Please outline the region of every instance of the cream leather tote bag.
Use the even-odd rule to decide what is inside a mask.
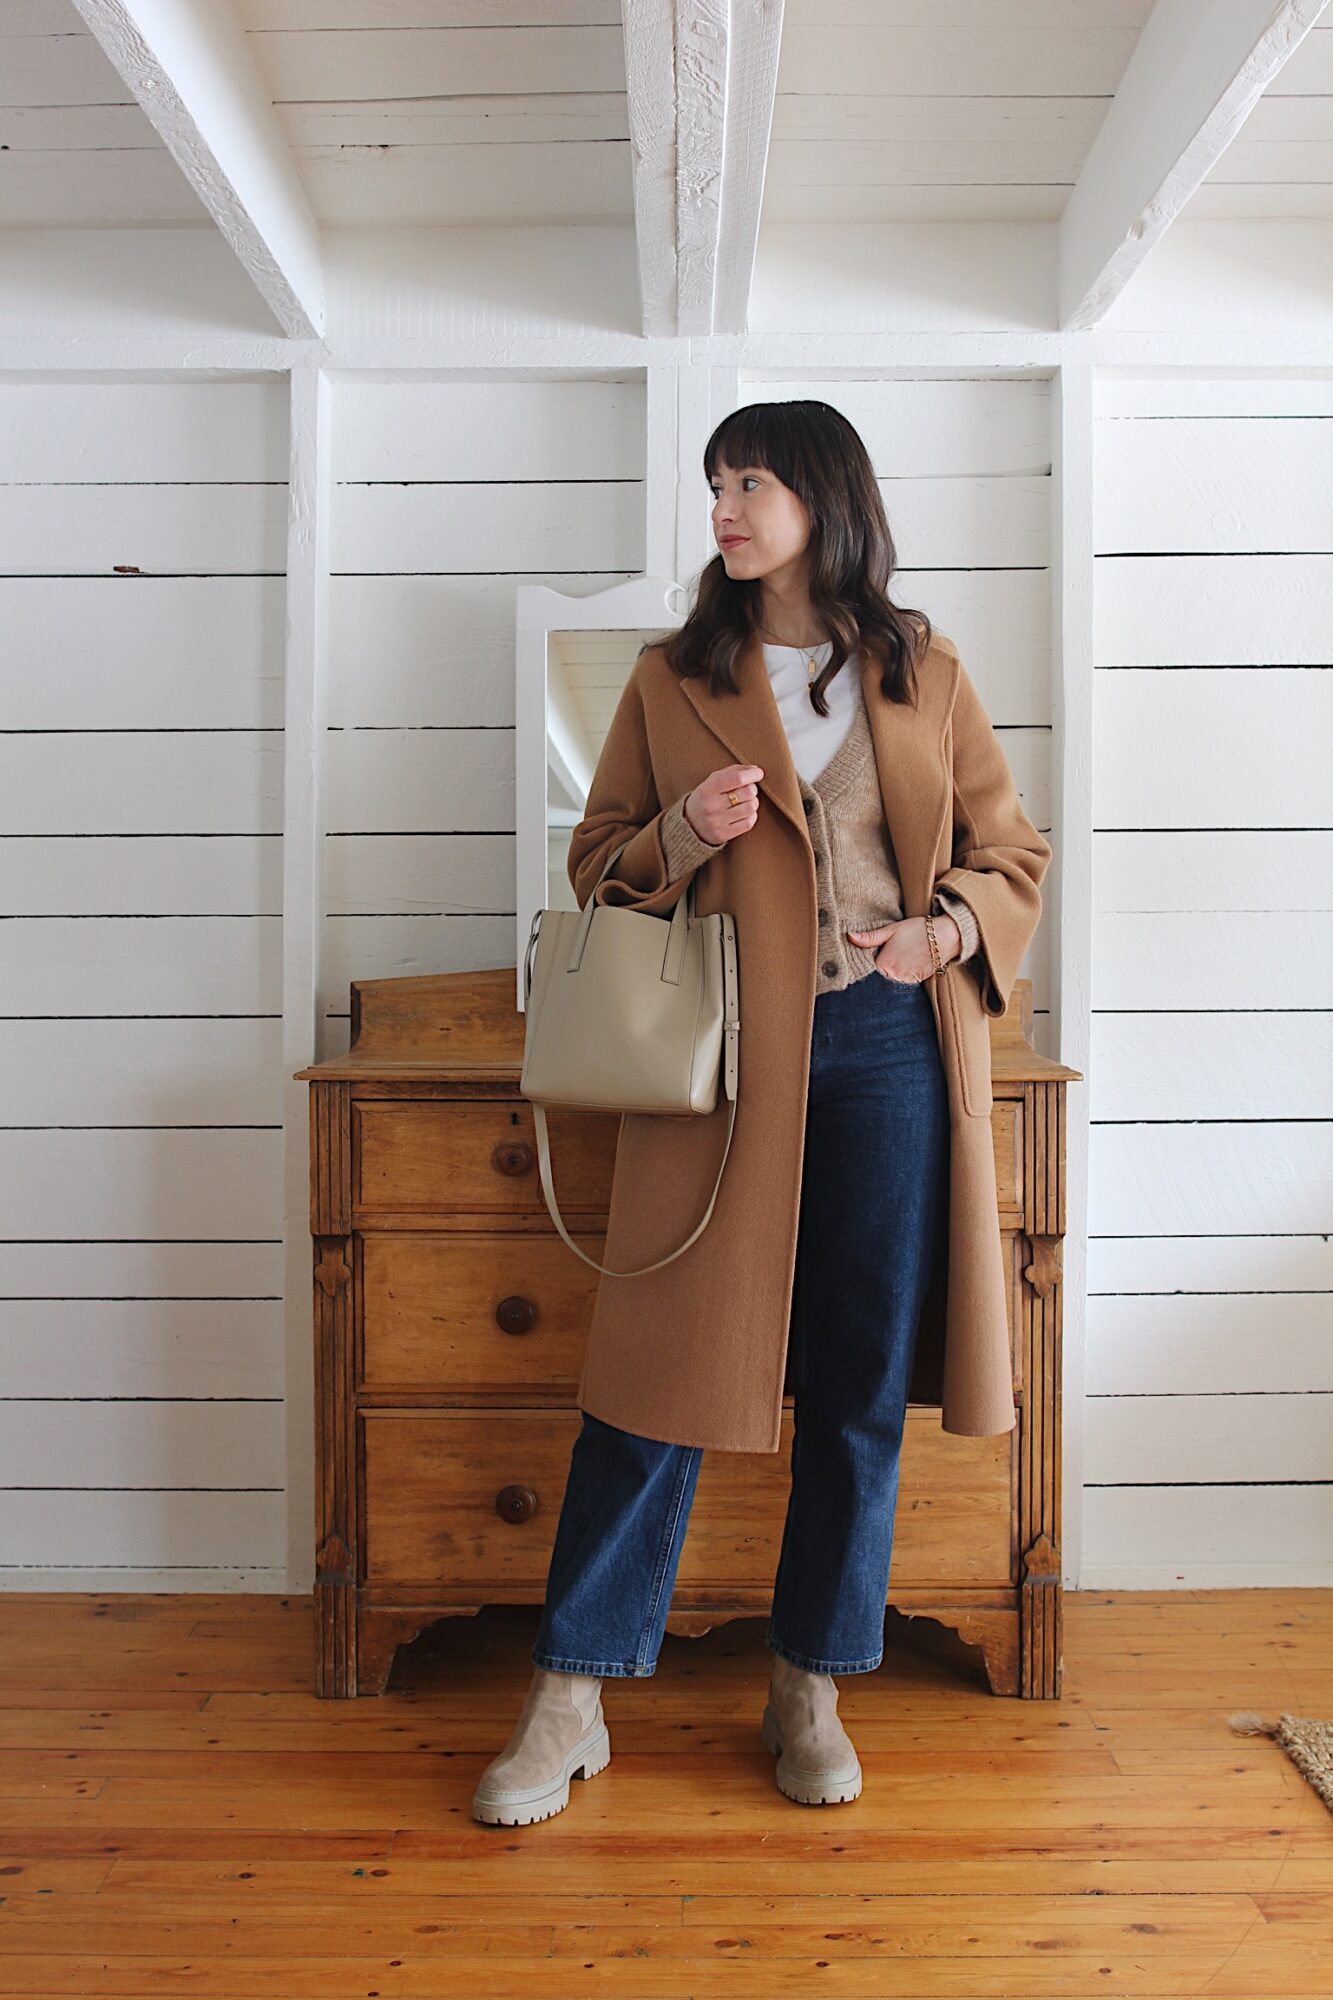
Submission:
[[[731,1143],[737,1101],[739,1020],[736,927],[732,914],[696,915],[693,877],[667,920],[658,915],[595,902],[595,888],[582,910],[544,909],[535,913],[525,958],[525,1048],[519,1090],[533,1104],[543,1194],[556,1229],[575,1254],[597,1271],[619,1276],[643,1275],[673,1261],[698,1238],[711,1217]],[[678,1250],[634,1272],[615,1272],[589,1258],[572,1240],[560,1214],[553,1184],[545,1110],[548,1105],[682,1117],[715,1111],[721,1087],[729,1100],[727,1139],[714,1188],[701,1221]],[[598,885],[626,845],[609,855]]]

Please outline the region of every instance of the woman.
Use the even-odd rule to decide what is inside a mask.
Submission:
[[[807,1804],[856,1798],[863,1774],[837,1712],[835,1676],[879,1665],[906,1402],[938,1402],[944,1429],[994,1435],[1015,1423],[991,1136],[988,1014],[1001,1014],[1037,921],[1050,848],[1023,811],[1001,749],[954,647],[887,597],[896,559],[872,464],[854,427],[825,403],[797,401],[743,407],[717,426],[704,455],[719,556],[702,572],[694,610],[677,633],[640,653],[609,730],[567,864],[577,899],[667,914],[693,879],[698,913],[735,912],[741,993],[740,1075],[733,1146],[710,1225],[687,1253],[649,1276],[630,1275],[683,1242],[716,1175],[718,1119],[624,1117],[599,1288],[578,1392],[581,1411],[532,1659],[536,1670],[510,1743],[481,1775],[472,1810],[484,1822],[528,1824],[565,1807],[571,1774],[593,1775],[610,1760],[600,1680],[654,1673],[703,1449],[777,1450],[784,1389],[794,1397],[791,1486],[768,1631],[773,1665],[762,1730],[782,1792]]]

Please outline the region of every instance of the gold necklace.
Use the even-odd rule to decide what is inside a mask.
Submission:
[[[814,653],[818,652],[822,646],[831,642],[826,641],[818,643],[811,653],[802,644],[792,648],[802,653],[807,669],[807,685],[811,684],[821,670],[814,660]],[[781,644],[785,643],[773,639],[773,644]],[[768,629],[760,627],[761,635]]]

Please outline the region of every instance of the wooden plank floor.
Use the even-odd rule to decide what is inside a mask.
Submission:
[[[0,1599],[0,1994],[352,2000],[447,1995],[450,2000],[858,1996],[1041,2000],[1117,1994],[1267,2000],[1333,1995],[1333,1815],[1271,1740],[1231,1734],[1232,1711],[1333,1715],[1333,1603],[1328,1592],[1250,1591],[1067,1595],[1064,1696],[1057,1704],[992,1698],[971,1651],[940,1630],[889,1616],[886,1660],[876,1674],[842,1677],[840,1707],[866,1773],[859,1801],[805,1808],[779,1795],[757,1731],[769,1669],[761,1619],[729,1624],[696,1641],[667,1637],[655,1678],[604,1682],[613,1761],[548,1822],[520,1829],[479,1826],[469,1815],[475,1778],[508,1737],[528,1682],[536,1609],[495,1609],[437,1626],[401,1655],[387,1696],[340,1703],[313,1697],[308,1598],[14,1594]]]

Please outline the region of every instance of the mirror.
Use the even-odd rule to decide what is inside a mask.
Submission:
[[[673,579],[642,576],[590,596],[571,597],[543,586],[520,586],[516,592],[515,781],[516,879],[516,1006],[524,1011],[524,963],[534,915],[541,908],[578,908],[566,868],[571,831],[585,815],[587,792],[615,709],[640,648],[683,623],[687,600],[684,588]]]

